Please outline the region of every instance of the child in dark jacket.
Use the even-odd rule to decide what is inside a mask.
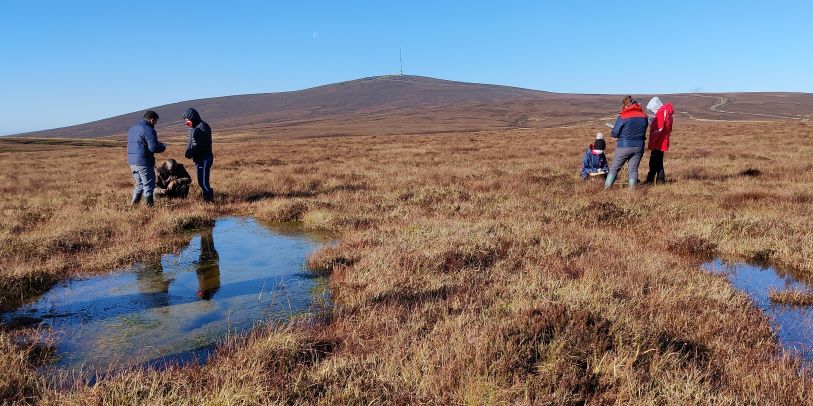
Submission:
[[[604,151],[606,145],[602,133],[598,133],[596,137],[596,141],[588,147],[583,158],[582,164],[581,177],[582,180],[586,180],[592,176],[602,176],[609,172],[608,163]]]

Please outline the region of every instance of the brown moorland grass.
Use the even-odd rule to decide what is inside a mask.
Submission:
[[[665,164],[672,183],[652,188],[601,190],[601,184],[577,181],[580,156],[598,128],[584,127],[411,136],[357,137],[243,141],[223,135],[218,141],[212,183],[218,195],[215,206],[196,200],[159,204],[152,210],[127,207],[131,183],[122,148],[49,146],[9,151],[0,144],[0,161],[7,170],[0,174],[0,307],[13,307],[65,277],[104,272],[179,248],[185,242],[178,231],[210,224],[219,215],[242,214],[275,221],[301,221],[304,227],[335,229],[342,243],[316,252],[308,262],[318,273],[329,274],[334,306],[328,322],[262,328],[223,344],[214,360],[205,366],[124,372],[88,386],[36,374],[43,348],[19,340],[32,332],[4,326],[0,332],[0,394],[6,402],[53,404],[406,404],[608,404],[811,404],[811,375],[797,360],[783,356],[764,316],[722,277],[699,270],[696,256],[716,255],[731,259],[760,259],[813,274],[813,230],[809,213],[813,166],[807,159],[813,128],[805,124],[680,122]],[[164,156],[181,156],[177,146]]]

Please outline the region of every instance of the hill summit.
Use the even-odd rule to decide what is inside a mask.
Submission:
[[[181,125],[181,115],[187,107],[195,107],[218,134],[249,133],[264,136],[290,137],[369,134],[395,134],[485,130],[489,129],[549,127],[611,118],[617,111],[620,95],[600,95],[563,94],[496,85],[459,82],[419,76],[388,75],[364,78],[296,91],[239,95],[185,101],[151,108],[162,116],[157,129],[162,136],[181,135],[185,130]],[[666,100],[674,101],[680,112],[688,118],[721,119],[772,119],[782,118],[805,119],[801,112],[813,110],[813,94],[748,93],[744,94],[710,95],[691,94],[671,95]],[[84,124],[23,134],[34,137],[62,137],[73,138],[122,137],[129,125],[138,120],[143,112],[138,111]],[[771,106],[772,111],[766,112],[764,106]],[[739,107],[739,112],[728,111]]]

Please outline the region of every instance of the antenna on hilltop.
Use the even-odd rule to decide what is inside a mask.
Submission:
[[[400,75],[403,76],[403,61],[402,50],[403,49],[399,48],[400,67]]]

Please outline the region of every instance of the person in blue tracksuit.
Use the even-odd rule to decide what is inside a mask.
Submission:
[[[582,161],[581,178],[582,180],[586,180],[592,176],[595,177],[600,177],[607,174],[609,170],[607,160],[604,151],[607,146],[602,133],[598,133],[595,142],[588,147],[585,153]]]
[[[127,151],[128,161],[134,181],[134,188],[131,199],[131,205],[136,205],[143,197],[147,206],[153,206],[153,193],[156,181],[154,166],[155,162],[154,154],[165,151],[166,145],[158,141],[155,126],[159,118],[158,114],[151,110],[145,113],[142,119],[129,128],[127,135]]]
[[[634,188],[638,181],[638,168],[644,153],[644,146],[648,122],[648,118],[637,101],[633,100],[631,96],[626,96],[622,102],[622,109],[611,132],[612,137],[617,139],[616,147],[613,161],[605,181],[605,188],[611,187],[615,181],[618,173],[625,163],[629,160],[629,187]]]
[[[197,181],[201,189],[203,199],[209,202],[213,201],[214,197],[213,191],[210,185],[210,173],[213,162],[212,139],[212,134],[210,126],[202,120],[198,112],[193,108],[188,108],[182,116],[189,128],[189,140],[185,154],[185,158],[192,159],[196,167],[196,171]]]

